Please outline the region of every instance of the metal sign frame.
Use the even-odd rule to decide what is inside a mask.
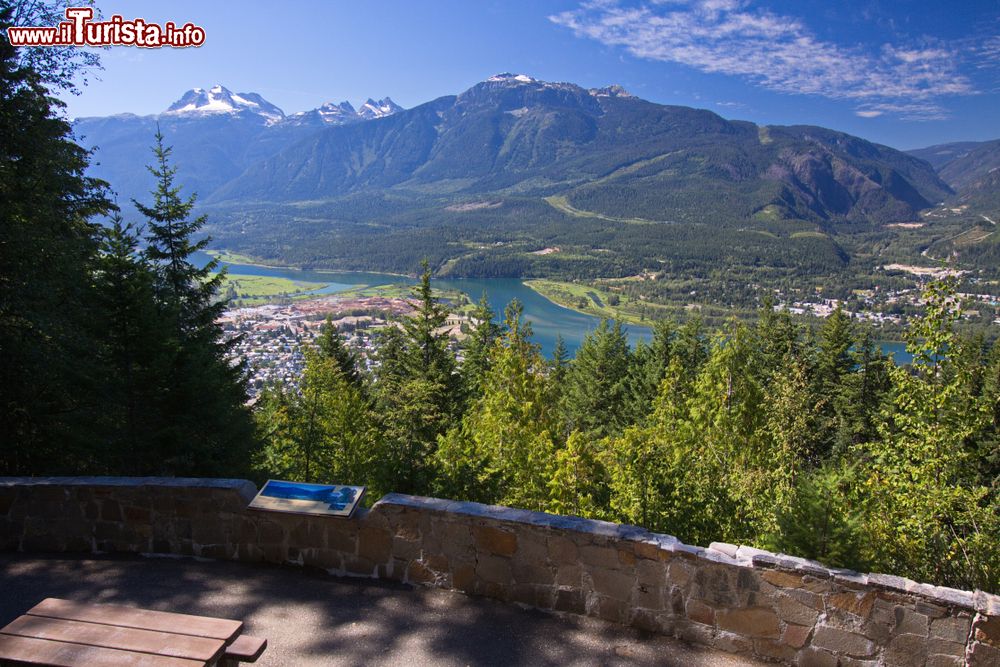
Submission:
[[[249,504],[248,509],[318,516],[325,516],[341,518],[350,518],[366,492],[366,486],[330,485],[295,482],[279,480],[268,480]]]

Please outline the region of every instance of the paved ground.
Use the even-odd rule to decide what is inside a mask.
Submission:
[[[107,558],[0,554],[0,628],[45,597],[131,605],[161,610],[242,619],[251,634],[268,637],[269,646],[258,666],[362,665],[659,665],[693,667],[740,667],[757,663],[591,619],[529,610],[487,599],[470,597],[457,593],[361,579],[338,578],[295,568],[167,558]]]

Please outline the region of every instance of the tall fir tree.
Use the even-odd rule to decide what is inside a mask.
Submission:
[[[155,162],[148,168],[157,181],[150,205],[132,202],[147,219],[147,256],[155,273],[154,287],[171,355],[160,384],[156,403],[150,407],[163,424],[151,446],[155,453],[152,472],[164,474],[202,474],[235,475],[247,470],[255,444],[253,423],[246,402],[246,379],[243,365],[231,363],[230,352],[236,340],[226,340],[217,320],[225,308],[225,302],[216,298],[225,276],[214,259],[199,268],[191,255],[205,248],[210,241],[208,237],[194,240],[207,219],[203,215],[190,219],[196,197],[183,198],[175,180],[176,168],[170,165],[171,148],[165,146],[163,134],[158,129],[153,148]]]
[[[60,64],[22,60],[7,39],[6,28],[12,24],[12,7],[1,7],[0,12],[0,254],[0,364],[5,369],[0,388],[0,471],[11,474],[78,473],[102,455],[93,435],[97,371],[92,351],[101,332],[93,330],[91,276],[98,246],[97,231],[91,219],[112,209],[102,182],[85,176],[89,154],[72,140],[71,127],[62,114],[63,104],[50,95],[46,85],[57,75]]]
[[[103,464],[107,473],[139,474],[150,469],[148,444],[156,439],[155,429],[163,424],[154,414],[158,382],[164,375],[168,354],[162,333],[164,324],[154,296],[155,273],[139,248],[140,236],[134,225],[124,222],[119,214],[114,214],[110,224],[102,229],[100,253],[94,276],[97,305],[96,314],[105,336],[97,349],[102,361],[102,370],[100,401],[102,408],[98,421],[102,426],[102,437],[109,449]]]
[[[627,379],[631,354],[626,335],[619,321],[602,320],[597,329],[587,335],[578,350],[568,372],[564,405],[567,427],[572,430],[578,430],[587,437],[598,439],[605,436],[620,433],[626,423]]]
[[[383,488],[406,493],[429,493],[435,476],[434,457],[438,439],[455,422],[461,403],[461,377],[457,371],[455,357],[448,345],[448,336],[440,331],[448,318],[448,311],[432,294],[429,265],[425,260],[420,282],[415,289],[417,311],[402,322],[402,332],[392,332],[383,337],[377,384],[376,400],[385,442],[381,476]]]
[[[467,402],[474,401],[481,393],[483,379],[489,370],[490,353],[495,342],[502,332],[502,327],[494,321],[495,315],[489,304],[486,293],[484,291],[471,316],[473,323],[473,328],[464,345],[464,358],[461,370],[465,397]]]

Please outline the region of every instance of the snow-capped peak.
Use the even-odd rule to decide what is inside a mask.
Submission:
[[[490,77],[485,81],[490,82],[508,82],[531,83],[537,82],[537,79],[523,74],[514,74],[507,72],[503,72]]]
[[[195,88],[188,91],[176,102],[169,107],[164,113],[177,115],[186,114],[230,113],[250,112],[264,117],[270,125],[283,119],[285,115],[281,109],[266,100],[256,93],[233,93],[218,83],[207,91],[201,88]]]
[[[381,100],[377,101],[370,98],[358,109],[357,114],[362,118],[367,120],[385,117],[401,111],[403,109],[388,97],[386,97]]]
[[[609,86],[601,88],[596,88],[588,90],[589,94],[596,97],[623,97],[628,98],[635,97],[619,84],[614,84]]]

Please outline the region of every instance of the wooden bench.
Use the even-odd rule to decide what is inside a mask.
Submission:
[[[48,598],[0,630],[0,665],[49,665],[59,667],[149,665],[153,667],[193,667],[256,661],[267,646],[266,640],[241,635],[243,624],[239,621],[148,610],[113,605],[91,604]]]
[[[221,664],[225,667],[243,662],[256,662],[267,647],[267,640],[263,638],[259,638],[246,635],[240,635],[230,644],[224,650],[223,660]]]

